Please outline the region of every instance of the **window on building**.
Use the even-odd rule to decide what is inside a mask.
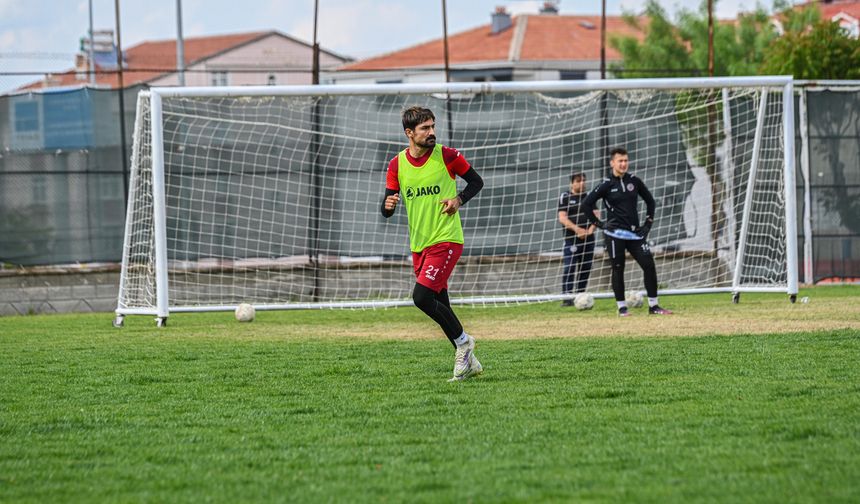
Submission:
[[[586,71],[575,70],[573,71],[560,71],[560,80],[586,80]]]
[[[228,72],[224,71],[215,71],[217,72],[212,72],[212,76],[211,83],[212,86],[225,86],[229,85],[228,80]]]
[[[473,78],[473,82],[508,82],[513,80],[513,75],[510,73],[492,73],[494,74],[487,75],[477,76]]]
[[[267,85],[272,86],[276,85],[276,76],[273,74],[269,74],[267,80]]]
[[[38,105],[36,101],[29,102],[17,103],[15,105],[15,132],[28,132],[37,131],[39,126],[38,109]]]
[[[456,82],[505,82],[513,80],[513,69],[509,68],[497,68],[497,69],[463,70],[453,69],[451,72],[451,81]]]

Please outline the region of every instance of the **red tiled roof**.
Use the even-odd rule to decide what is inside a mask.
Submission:
[[[451,64],[457,64],[481,61],[495,61],[507,59],[514,29],[511,27],[497,34],[491,34],[490,25],[484,25],[479,27],[449,36],[448,40],[449,50],[449,60]],[[370,58],[342,67],[341,70],[360,70],[383,69],[406,67],[437,66],[444,63],[444,40],[440,38],[435,40],[410,47],[397,51]]]
[[[123,83],[126,87],[150,81],[167,73],[172,73],[176,66],[176,39],[144,42],[124,50],[127,65],[123,73]],[[185,38],[184,43],[184,56],[186,67],[196,62],[272,34],[279,34],[275,30],[215,36]],[[79,80],[74,69],[66,72],[51,74],[50,85],[52,87],[87,84],[89,79]],[[114,73],[103,74],[99,73],[96,79],[97,85],[118,88],[118,75]],[[44,81],[39,81],[25,86],[19,89],[38,89],[44,87]]]
[[[452,65],[485,62],[507,62],[511,54],[519,54],[518,61],[577,60],[598,60],[600,45],[600,16],[528,15],[521,15],[512,18],[512,26],[496,34],[492,34],[489,24],[449,36],[449,60]],[[444,53],[443,40],[441,38],[398,51],[367,59],[342,67],[343,71],[440,66],[444,64]],[[619,54],[609,46],[609,35],[632,35],[641,38],[645,35],[626,24],[622,17],[607,17],[607,59],[619,59]],[[524,33],[517,37],[517,30],[523,31],[524,22]],[[512,44],[519,44],[512,52]]]
[[[529,16],[526,35],[523,41],[520,60],[600,60],[601,16]],[[610,46],[610,36],[634,36],[640,39],[644,39],[644,34],[626,23],[623,18],[615,16],[607,16],[606,56],[608,60],[620,59],[620,53]]]
[[[817,4],[822,14],[822,19],[831,19],[836,15],[842,12],[856,19],[860,19],[860,1],[856,0],[834,0],[830,2],[823,2],[817,1],[809,2],[805,4],[797,5],[793,8],[799,9],[807,6],[811,4]]]

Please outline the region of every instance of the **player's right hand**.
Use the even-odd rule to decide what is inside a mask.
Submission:
[[[384,205],[385,210],[395,210],[396,206],[400,200],[399,194],[394,194],[386,197]]]
[[[646,220],[646,221],[640,228],[637,234],[643,239],[645,239],[649,233],[652,227],[653,221],[649,220]]]

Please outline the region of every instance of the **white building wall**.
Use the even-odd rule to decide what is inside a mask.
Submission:
[[[477,62],[462,68],[452,67],[452,81],[471,81],[475,77],[480,75],[482,67],[486,68],[487,76],[499,68],[506,67],[513,68],[513,81],[530,81],[559,80],[561,76],[561,70],[572,71],[585,71],[585,79],[600,79],[600,71],[588,71],[599,67],[599,61],[584,60],[578,61],[518,62],[513,63],[505,61],[495,62]],[[326,73],[321,79],[322,83],[347,84],[371,84],[383,82],[400,81],[404,83],[438,83],[445,82],[445,76],[444,71],[419,71],[404,69],[393,69],[368,72],[346,71]],[[456,76],[457,70],[469,70],[470,77]],[[550,67],[554,69],[544,69],[540,67]],[[616,63],[616,61],[610,61],[606,64]]]
[[[185,75],[186,86],[212,86],[215,74],[219,72],[227,72],[227,85],[269,85],[269,76],[273,75],[277,85],[304,84],[312,84],[312,73],[313,51],[311,47],[277,34],[273,34],[264,38],[229,51],[194,65],[189,66]],[[320,58],[320,69],[334,68],[345,61],[321,51]],[[178,75],[172,74],[151,82],[151,86],[178,86]],[[288,69],[297,71],[283,72],[271,71],[268,69]]]
[[[857,19],[843,12],[841,12],[832,17],[832,21],[837,22],[851,37],[856,38],[860,37],[860,20]]]
[[[336,84],[374,84],[384,82],[392,82],[399,81],[403,83],[440,83],[445,82],[445,75],[443,71],[415,71],[395,69],[375,72],[328,72],[321,76],[321,83]]]

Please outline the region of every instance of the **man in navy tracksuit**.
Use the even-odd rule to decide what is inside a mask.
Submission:
[[[610,153],[611,174],[589,193],[582,204],[582,212],[598,227],[604,230],[606,248],[612,265],[611,282],[617,305],[619,316],[626,317],[630,314],[626,305],[624,281],[625,251],[629,251],[643,270],[645,287],[647,292],[650,314],[661,315],[669,315],[671,311],[661,308],[658,303],[656,266],[646,239],[653,223],[656,205],[652,195],[641,179],[628,173],[629,156],[624,148],[614,148]],[[597,201],[603,199],[606,215],[606,221],[600,221],[593,211]],[[640,225],[637,207],[637,201],[640,196],[647,206],[645,222]]]
[[[585,292],[592,267],[593,254],[595,245],[595,226],[591,224],[587,216],[583,214],[581,207],[585,197],[586,177],[584,173],[574,173],[570,178],[570,190],[563,192],[559,198],[558,209],[558,220],[564,230],[562,289],[563,294],[573,294]],[[565,299],[561,306],[573,306],[573,299]]]

